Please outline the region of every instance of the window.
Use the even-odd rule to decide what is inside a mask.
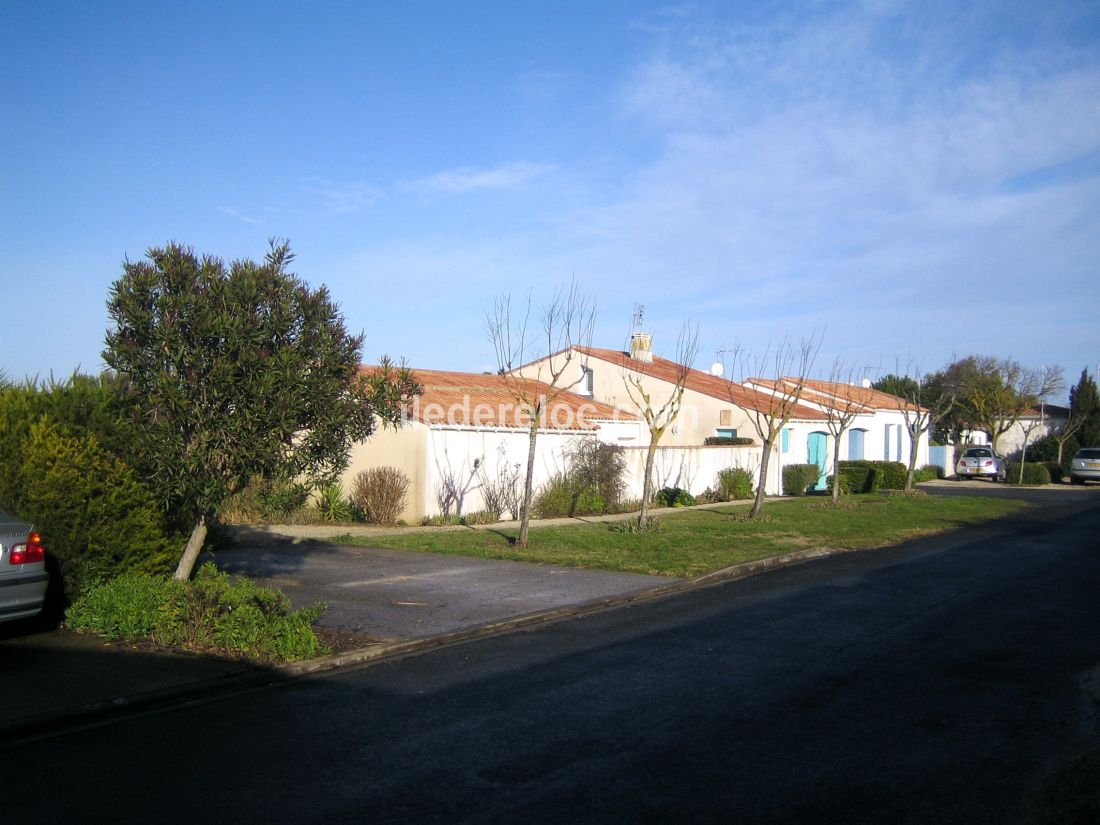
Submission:
[[[737,430],[734,428],[723,428],[721,427],[717,429],[717,436],[725,438],[737,438]]]
[[[584,394],[590,397],[592,397],[594,393],[594,381],[593,370],[590,368],[584,368],[584,374],[582,384]]]
[[[790,440],[791,430],[788,428],[784,428],[781,432],[781,453],[790,453]]]

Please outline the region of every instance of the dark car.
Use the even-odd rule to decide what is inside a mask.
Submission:
[[[32,525],[0,510],[0,621],[6,621],[34,617],[42,611],[49,582],[45,561],[45,551],[41,538]]]

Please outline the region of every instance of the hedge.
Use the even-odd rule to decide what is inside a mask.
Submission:
[[[747,499],[751,498],[753,494],[753,476],[749,471],[738,468],[728,468],[718,472],[716,479],[716,489],[721,500],[728,501]]]
[[[746,437],[713,436],[704,438],[704,446],[752,446],[756,444],[754,439]]]
[[[1038,486],[1050,483],[1051,478],[1047,468],[1043,463],[1026,462],[1024,466],[1022,486]],[[1006,465],[1006,479],[1008,483],[1015,485],[1019,483],[1020,473],[1020,463],[1011,463]]]
[[[820,476],[821,468],[816,464],[791,464],[783,467],[783,490],[785,495],[800,496],[805,495],[809,486],[815,483]]]
[[[845,466],[845,462],[841,462],[839,473],[840,481],[840,490],[842,494],[862,494],[875,492],[878,488],[878,472],[874,467],[862,466]],[[836,479],[836,475],[830,475],[827,483],[831,492]]]
[[[900,462],[860,460],[840,461],[839,468],[842,474],[846,468],[861,467],[873,468],[875,472],[875,484],[874,489],[899,490],[905,488],[908,471],[907,465]]]

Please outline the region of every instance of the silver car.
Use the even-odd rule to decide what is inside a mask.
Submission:
[[[1004,462],[990,447],[970,447],[963,451],[956,466],[957,478],[984,477],[990,478],[994,481],[1004,481],[1006,476]]]
[[[49,577],[45,563],[45,552],[41,538],[31,525],[0,510],[0,621],[5,621],[37,616],[43,608]]]
[[[1087,480],[1100,480],[1100,448],[1084,448],[1077,451],[1072,460],[1070,471],[1071,482],[1075,484],[1082,484]]]

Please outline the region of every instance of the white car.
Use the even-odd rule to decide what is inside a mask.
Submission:
[[[1087,480],[1093,480],[1100,481],[1100,448],[1082,448],[1075,454],[1071,464],[1070,472],[1071,482],[1075,484],[1082,484]]]
[[[41,538],[31,525],[0,510],[0,622],[37,616],[43,608],[49,578],[45,563],[45,551]]]
[[[995,453],[990,447],[969,447],[963,451],[956,466],[956,473],[958,478],[972,478],[986,477],[996,481],[1004,481],[1006,477],[1005,465],[1002,458]]]

